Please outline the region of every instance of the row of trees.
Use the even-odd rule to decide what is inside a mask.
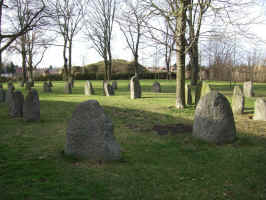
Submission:
[[[0,64],[2,52],[8,48],[13,51],[19,52],[22,58],[22,63],[24,82],[28,77],[32,80],[32,71],[41,62],[45,52],[49,45],[54,45],[54,38],[46,32],[52,32],[64,42],[58,45],[63,47],[62,56],[64,63],[64,70],[66,81],[70,81],[72,73],[72,50],[74,39],[82,29],[86,39],[104,60],[105,66],[105,79],[111,80],[112,68],[112,37],[115,24],[119,25],[120,29],[124,36],[127,44],[134,58],[135,68],[135,74],[138,75],[139,51],[144,41],[150,40],[157,46],[162,47],[168,72],[173,54],[175,53],[177,70],[176,79],[176,107],[181,110],[185,105],[185,91],[184,87],[185,79],[185,73],[186,55],[188,55],[190,62],[192,75],[191,84],[196,86],[197,82],[199,69],[199,44],[201,36],[212,35],[216,35],[218,31],[213,31],[216,27],[213,21],[215,18],[215,23],[219,25],[223,24],[232,25],[237,24],[238,29],[247,22],[235,20],[241,17],[239,13],[236,13],[236,9],[250,6],[251,0],[240,0],[237,2],[233,0],[133,0],[59,0],[49,1],[43,0],[39,1],[31,0],[11,0],[7,2],[2,0],[0,4]],[[210,30],[203,26],[207,24],[213,26]],[[27,75],[27,68],[29,72]]]

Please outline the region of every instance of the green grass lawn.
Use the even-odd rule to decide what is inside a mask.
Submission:
[[[266,200],[266,122],[254,121],[250,118],[254,110],[254,97],[246,100],[246,114],[235,117],[238,134],[238,139],[234,144],[221,146],[210,144],[193,139],[190,133],[171,134],[163,136],[158,135],[153,129],[153,125],[163,125],[181,123],[192,125],[195,108],[191,106],[182,111],[175,110],[175,81],[161,80],[162,93],[157,94],[151,92],[152,80],[142,80],[143,98],[130,101],[128,87],[128,81],[118,81],[118,89],[115,96],[109,97],[103,96],[102,81],[91,81],[97,94],[89,97],[84,96],[84,81],[76,81],[72,94],[63,94],[64,82],[54,82],[53,94],[42,93],[42,82],[36,83],[35,87],[39,92],[41,104],[41,121],[37,123],[27,123],[20,119],[13,119],[8,117],[8,109],[6,104],[0,104],[0,200],[41,200],[46,199],[65,200],[105,200],[109,199],[118,200],[158,199],[167,200],[212,200],[217,199],[262,200]],[[89,99],[94,99],[98,100],[112,120],[115,127],[114,133],[122,148],[122,159],[118,161],[103,163],[75,159],[63,156],[62,152],[64,148],[67,123],[78,103]],[[231,102],[232,89],[227,82],[210,82],[212,89],[218,90],[227,96]],[[266,84],[255,84],[255,96],[266,96]],[[26,92],[16,84],[16,89]]]

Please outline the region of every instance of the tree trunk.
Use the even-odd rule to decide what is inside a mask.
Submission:
[[[190,53],[191,67],[191,85],[197,85],[199,69],[199,65],[198,50],[198,41],[195,41],[191,48],[189,55]]]
[[[68,61],[68,80],[72,80],[71,79],[72,72],[71,74],[72,68],[72,40],[69,40],[69,47],[68,52],[69,50]]]
[[[68,73],[68,69],[67,64],[68,66],[67,61],[66,51],[67,47],[67,41],[68,40],[64,39],[63,53],[64,65],[64,72],[65,78],[64,76],[65,81],[68,81],[69,74]]]
[[[135,72],[135,76],[138,77],[139,76],[138,69],[138,55],[135,55],[134,58],[134,64]]]
[[[24,34],[22,37],[21,35],[21,48],[22,64],[23,80],[24,84],[27,80],[27,75],[26,60],[27,53],[26,50],[26,39]]]
[[[2,0],[0,4],[0,35],[2,35],[2,10],[4,2],[4,0]],[[0,72],[1,74],[2,66],[2,51],[0,51]],[[1,47],[2,41],[2,37],[0,37],[0,49]]]

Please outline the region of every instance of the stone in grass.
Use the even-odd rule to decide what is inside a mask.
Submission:
[[[112,82],[112,87],[114,90],[118,89],[118,85],[116,80],[115,80],[113,81]]]
[[[185,84],[185,100],[187,105],[192,105],[192,98],[191,89],[191,85],[189,84]]]
[[[32,82],[28,81],[26,83],[26,90],[29,90],[27,91],[31,90],[32,84]]]
[[[29,91],[28,94],[25,99],[23,106],[23,119],[26,121],[40,121],[40,103],[38,93],[36,90],[33,89]]]
[[[13,83],[10,79],[10,81],[8,81],[8,89],[12,87],[13,89],[14,87]]]
[[[196,108],[193,127],[193,136],[208,142],[219,144],[231,143],[236,140],[236,130],[235,125],[234,118],[230,104],[226,98],[220,93],[212,91],[201,98]]]
[[[208,83],[204,81],[202,83],[200,96],[201,98],[210,92],[211,92],[211,89]]]
[[[90,95],[94,94],[94,90],[91,82],[90,81],[86,81],[84,88],[84,92],[86,96],[90,96]]]
[[[71,118],[68,124],[66,136],[65,155],[71,155],[78,158],[82,158],[92,160],[116,160],[120,159],[120,146],[117,142],[114,136],[113,131],[113,127],[111,119],[106,116],[103,109],[96,100],[89,100],[78,105],[73,113]]]
[[[254,96],[253,87],[253,82],[251,81],[247,81],[249,82],[244,82],[243,86],[244,96],[247,97],[253,97]]]
[[[238,114],[243,114],[244,110],[245,99],[242,91],[240,87],[235,85],[233,94],[232,99],[232,110],[235,115]]]
[[[161,92],[161,87],[159,82],[157,81],[155,81],[152,86],[152,92],[159,93]]]
[[[45,81],[43,84],[43,92],[52,92],[52,90],[50,86],[48,85],[50,84]]]
[[[22,117],[23,115],[23,108],[24,98],[23,94],[19,91],[17,91],[13,93],[12,94],[10,101],[8,105],[9,105],[9,116],[14,117]]]
[[[115,94],[114,90],[110,84],[109,85],[108,81],[103,81],[103,87],[104,95],[107,96],[113,96]]]
[[[20,86],[23,87],[24,87],[24,83],[23,79],[20,83]]]
[[[141,86],[139,80],[137,76],[133,76],[131,79],[130,86],[130,98],[132,99],[141,98]]]
[[[6,94],[4,89],[2,88],[0,88],[0,103],[3,102],[5,102],[5,96]]]
[[[65,82],[64,91],[66,94],[71,94],[72,92],[72,83],[70,82]]]
[[[10,86],[7,91],[6,93],[5,100],[7,104],[9,104],[13,95],[13,94],[15,90],[14,86]]]
[[[255,104],[255,113],[253,119],[255,120],[259,120],[266,121],[266,99],[262,98],[257,98]]]

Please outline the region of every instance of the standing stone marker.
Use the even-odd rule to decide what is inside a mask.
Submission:
[[[204,81],[202,83],[200,97],[203,97],[204,96],[210,92],[211,92],[211,89],[208,83]]]
[[[15,89],[13,85],[9,87],[6,93],[5,100],[7,104],[9,104],[11,100]]]
[[[5,90],[2,88],[0,88],[0,103],[3,102],[5,102]]]
[[[152,92],[159,93],[161,92],[161,87],[159,82],[157,81],[155,81],[152,86]]]
[[[70,82],[65,82],[64,91],[66,94],[71,94],[72,92],[72,83]]]
[[[43,92],[52,92],[52,90],[50,86],[48,85],[50,84],[45,81],[43,84]]]
[[[130,95],[131,99],[141,98],[141,88],[139,80],[137,77],[138,76],[134,76],[131,78],[130,87]]]
[[[26,90],[31,90],[32,84],[32,82],[28,81],[26,83]]]
[[[113,81],[112,82],[112,87],[114,90],[118,89],[117,81],[115,80]]]
[[[113,127],[111,119],[106,116],[103,109],[96,100],[89,100],[78,105],[73,113],[68,125],[66,136],[65,154],[75,156],[81,158],[85,158],[91,160],[116,160],[120,159],[120,145],[116,141],[113,132]]]
[[[245,99],[242,91],[240,87],[235,85],[233,94],[232,99],[232,110],[234,114],[243,114],[244,110]]]
[[[189,84],[185,84],[185,100],[187,105],[192,105],[192,98],[191,89],[191,85]]]
[[[94,94],[94,90],[91,82],[90,81],[86,81],[84,88],[84,92],[86,96],[90,96],[90,95]]]
[[[222,94],[215,91],[212,91],[201,98],[196,108],[194,121],[193,128],[193,136],[208,142],[219,144],[232,143],[236,138],[236,131],[234,119],[232,111],[230,104],[226,98]]]
[[[244,82],[243,86],[244,96],[247,97],[253,97],[254,96],[253,87],[253,82],[251,81],[247,81],[249,82]]]
[[[14,117],[22,117],[23,115],[23,108],[24,98],[23,94],[19,91],[17,91],[13,93],[12,94],[10,101],[8,105],[9,105],[9,116]]]
[[[107,96],[112,96],[116,93],[114,93],[114,89],[112,87],[108,82],[109,81],[103,81],[103,87],[104,95]]]
[[[9,81],[8,82],[8,89],[12,87],[13,88],[14,88],[13,83],[11,80]]]
[[[40,121],[40,103],[38,93],[36,90],[32,89],[32,91],[31,89],[25,99],[23,106],[23,117],[25,121]]]
[[[253,119],[256,120],[261,120],[266,121],[266,99],[262,98],[257,98],[255,104],[255,113]]]

